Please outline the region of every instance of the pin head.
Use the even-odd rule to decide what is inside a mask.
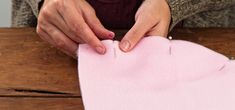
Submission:
[[[168,39],[171,40],[173,39],[172,36],[169,36]]]

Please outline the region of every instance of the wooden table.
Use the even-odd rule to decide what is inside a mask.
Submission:
[[[83,110],[83,104],[82,106],[81,96],[79,88],[79,83],[77,73],[76,61],[68,57],[59,51],[55,49],[48,44],[39,39],[35,32],[35,29],[31,28],[21,28],[19,29],[0,29],[0,110]],[[235,56],[235,29],[177,29],[170,34],[176,39],[184,39],[199,43],[205,46],[224,54],[229,57]],[[118,36],[122,34],[122,32],[118,32]]]

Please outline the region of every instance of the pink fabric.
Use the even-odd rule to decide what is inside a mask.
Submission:
[[[100,55],[95,52],[86,43],[79,46],[78,66],[81,91],[84,104],[86,110],[235,110],[235,61],[231,61],[226,57],[209,49],[194,43],[180,40],[174,40],[170,41],[166,38],[154,36],[143,38],[133,51],[126,53],[119,50],[118,43],[120,42],[108,40],[103,41],[107,49],[107,53],[104,55]]]

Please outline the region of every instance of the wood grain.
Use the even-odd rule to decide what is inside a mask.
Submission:
[[[75,60],[67,56],[45,42],[40,39],[36,34],[34,28],[5,28],[0,30],[0,110],[71,110],[84,110],[81,99],[79,84],[77,73],[77,64]],[[175,39],[182,39],[187,40],[201,44],[211,49],[219,52],[229,57],[235,57],[235,29],[213,29],[176,29],[169,34]],[[126,31],[120,30],[116,30],[117,39],[124,35]]]
[[[84,110],[81,99],[79,98],[29,98],[15,97],[12,97],[8,98],[0,98],[0,110]]]
[[[42,96],[46,96],[50,95],[54,96],[57,95],[62,96],[66,96],[71,95],[80,96],[79,89],[79,85],[77,75],[77,65],[75,60],[68,57],[56,49],[52,47],[48,44],[42,41],[35,33],[34,29],[30,28],[24,29],[0,29],[0,75],[0,95],[23,95]]]
[[[198,43],[203,45],[213,50],[223,54],[230,58],[233,57],[235,58],[235,28],[226,29],[222,28],[198,28],[194,29],[177,29],[173,31],[170,35],[172,35],[174,39],[181,39],[190,41]]]

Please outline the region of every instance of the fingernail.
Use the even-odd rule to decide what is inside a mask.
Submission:
[[[126,52],[127,51],[128,51],[131,45],[128,41],[124,41],[120,43],[120,47],[122,50]]]
[[[105,48],[101,47],[102,46],[97,46],[96,49],[97,52],[101,54],[104,54],[105,52]]]
[[[110,32],[108,36],[110,38],[114,38],[115,34],[112,32]]]

